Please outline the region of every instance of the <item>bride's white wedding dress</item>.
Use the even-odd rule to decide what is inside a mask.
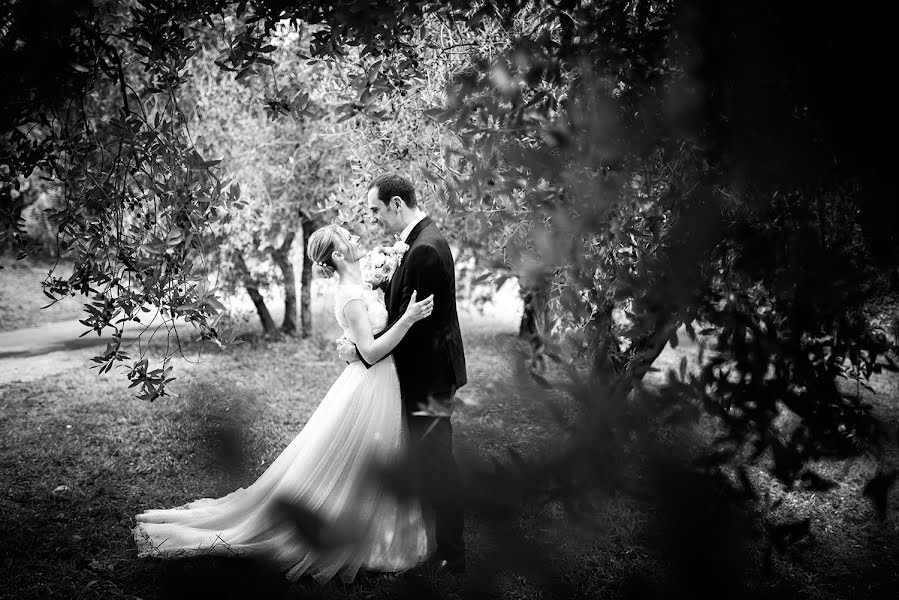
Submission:
[[[433,524],[425,522],[418,501],[396,499],[379,481],[368,476],[367,469],[373,460],[388,463],[398,459],[407,446],[407,432],[396,370],[391,355],[368,369],[358,361],[348,365],[325,396],[304,428],[254,484],[217,499],[204,498],[174,509],[148,511],[137,516],[138,525],[133,530],[140,556],[172,557],[202,554],[250,554],[264,556],[285,570],[292,581],[306,574],[324,583],[340,571],[342,581],[352,581],[359,568],[390,572],[406,570],[425,559],[431,548],[428,538],[433,539]],[[355,542],[341,548],[317,550],[298,536],[294,525],[273,515],[272,509],[280,499],[296,504],[329,522],[352,523]],[[374,334],[386,327],[387,312],[377,292],[365,287],[339,285],[335,296],[335,314],[347,337],[352,338],[343,309],[350,300],[364,300]]]

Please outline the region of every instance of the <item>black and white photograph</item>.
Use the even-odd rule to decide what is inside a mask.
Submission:
[[[896,191],[895,20],[891,4],[693,0],[0,0],[0,598],[14,600],[373,600],[895,600],[899,589],[899,199]]]

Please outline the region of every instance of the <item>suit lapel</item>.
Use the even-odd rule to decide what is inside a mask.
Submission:
[[[404,274],[404,265],[406,257],[423,230],[433,222],[428,216],[425,216],[411,231],[405,242],[411,248],[403,256],[397,268],[388,284],[386,291],[389,299],[389,313],[392,318],[396,318],[400,307],[400,302],[402,295],[401,280]],[[394,283],[398,287],[394,291]]]
[[[428,216],[425,216],[412,230],[407,238],[405,242],[410,248],[415,242],[423,230],[425,228],[433,222]]]

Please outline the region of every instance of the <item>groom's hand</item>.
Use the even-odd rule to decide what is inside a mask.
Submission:
[[[359,360],[355,345],[344,337],[342,337],[337,339],[337,355],[348,363],[351,363]]]

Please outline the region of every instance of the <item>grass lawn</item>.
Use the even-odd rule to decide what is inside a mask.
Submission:
[[[176,365],[178,397],[144,405],[131,397],[124,378],[78,368],[33,382],[0,385],[0,598],[262,598],[261,588],[279,579],[258,565],[224,560],[138,561],[130,532],[135,514],[147,508],[176,506],[200,497],[217,496],[253,481],[305,423],[342,367],[332,351],[338,332],[320,297],[316,299],[318,331],[312,339],[238,345],[224,353],[207,351],[201,362]],[[839,488],[825,493],[786,491],[757,471],[753,474],[773,498],[784,498],[774,515],[776,519],[810,518],[811,534],[785,552],[775,553],[770,573],[761,568],[761,549],[752,549],[750,572],[757,577],[747,589],[759,596],[834,598],[877,596],[892,588],[899,566],[896,494],[886,523],[878,523],[860,491],[874,464],[862,458],[847,466],[822,464],[821,469],[839,481]],[[458,452],[483,458],[494,456],[507,461],[509,446],[530,457],[561,436],[544,405],[531,401],[526,384],[518,383],[514,316],[465,314],[463,322],[470,383],[462,391],[454,419]],[[652,513],[636,500],[615,497],[604,503],[603,526],[591,532],[567,521],[558,503],[522,507],[515,524],[527,546],[551,549],[552,576],[583,598],[641,597],[626,586],[635,573],[662,573],[668,567],[651,542]],[[273,584],[266,597],[427,597],[431,583],[446,597],[464,597],[468,580],[449,578],[434,582],[362,574],[353,585]],[[486,596],[518,599],[552,597],[551,588],[524,573],[500,571]],[[495,542],[481,515],[468,514],[466,528],[469,560],[473,573]],[[244,424],[243,455],[229,470],[215,447],[222,423]],[[876,380],[878,411],[895,426],[899,419],[894,378]]]

